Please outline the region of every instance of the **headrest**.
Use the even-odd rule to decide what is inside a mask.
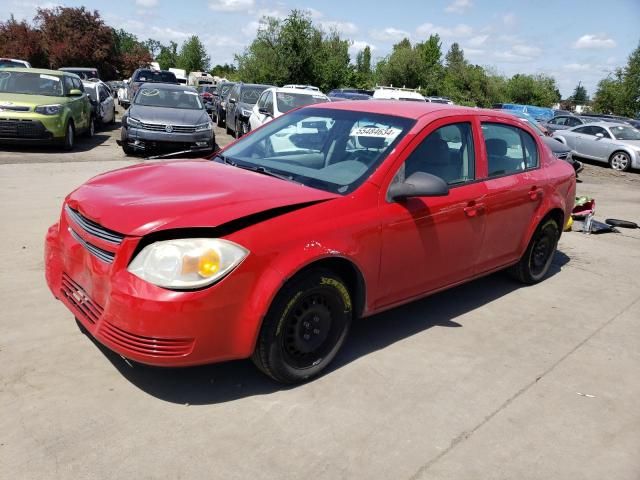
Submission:
[[[507,152],[507,143],[505,140],[497,138],[494,138],[485,140],[487,152],[488,155],[505,156]]]

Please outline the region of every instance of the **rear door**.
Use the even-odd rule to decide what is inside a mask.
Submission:
[[[519,258],[531,221],[541,204],[546,176],[539,166],[540,153],[535,138],[525,130],[503,119],[495,117],[481,117],[482,145],[482,157],[486,159],[487,177],[484,182],[486,190],[483,200],[486,206],[486,222],[484,242],[478,258],[478,268],[480,272],[487,272],[514,262]]]
[[[483,200],[485,189],[482,182],[477,182],[478,135],[477,124],[472,116],[453,116],[433,122],[422,131],[407,150],[409,151],[394,173],[391,184],[402,181],[417,172],[431,173],[444,179],[449,184],[450,190],[448,195],[440,197],[422,197],[410,198],[400,202],[391,201],[384,195],[381,199],[380,209],[382,230],[381,267],[379,307],[390,305],[440,289],[473,276],[478,253],[483,241],[485,217]],[[382,192],[387,192],[388,184]]]

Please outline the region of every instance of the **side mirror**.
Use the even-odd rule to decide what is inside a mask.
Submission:
[[[388,191],[388,196],[391,200],[400,201],[407,198],[416,197],[429,197],[444,196],[448,195],[449,191],[447,183],[441,178],[434,175],[423,172],[416,172],[407,178],[404,182],[391,185]]]
[[[84,93],[81,90],[77,89],[71,89],[68,94],[68,96],[80,96]]]
[[[236,99],[234,98],[230,98],[229,101],[230,104],[234,104],[236,103]]]
[[[259,110],[258,110],[260,114],[268,116],[272,116],[272,114],[268,109],[264,108],[259,108]]]
[[[596,133],[595,137],[598,139],[604,138],[604,135],[601,133]]]

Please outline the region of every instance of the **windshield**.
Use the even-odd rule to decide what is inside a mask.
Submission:
[[[181,109],[200,110],[203,108],[200,98],[197,92],[188,90],[182,90],[150,88],[141,88],[135,98],[134,104],[139,105]]]
[[[61,70],[78,75],[81,79],[99,78],[97,70],[76,70],[65,68],[63,69],[59,69]]]
[[[24,68],[25,64],[23,63],[10,60],[0,60],[0,68],[6,67],[4,68],[20,67]]]
[[[241,166],[266,169],[274,173],[287,176],[295,181],[311,187],[346,195],[361,185],[382,162],[415,122],[409,119],[386,115],[342,110],[311,108],[307,107],[277,118],[250,135],[241,139],[222,153],[228,162],[236,163]]]
[[[223,96],[227,94],[233,85],[234,84],[225,84],[220,87],[220,96]]]
[[[327,102],[328,100],[324,95],[312,95],[278,92],[276,94],[277,110],[284,113],[295,108],[313,104]]]
[[[240,103],[254,104],[256,103],[260,95],[267,87],[246,87],[241,90]]]
[[[616,140],[640,140],[640,131],[637,129],[630,126],[615,126],[610,128],[611,132]]]
[[[141,70],[134,81],[140,82],[153,83],[177,83],[177,81],[174,73],[170,72],[161,71],[145,70]]]
[[[63,83],[60,76],[46,74],[6,71],[0,71],[0,92],[52,96],[63,96]]]

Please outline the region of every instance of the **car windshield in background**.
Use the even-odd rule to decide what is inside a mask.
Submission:
[[[141,70],[138,74],[135,81],[139,82],[154,83],[177,83],[176,75],[171,72],[167,72],[148,70]]]
[[[22,63],[9,60],[0,60],[0,68],[11,68],[16,67],[23,68],[26,66]]]
[[[313,104],[326,102],[327,98],[323,96],[278,92],[276,95],[277,107],[280,112],[284,113],[295,108]]]
[[[45,74],[9,71],[0,71],[0,92],[5,93],[31,94],[35,95],[56,96],[63,96],[63,85],[62,78],[58,76]]]
[[[613,127],[610,127],[611,132],[615,138],[615,139],[620,140],[640,140],[640,131],[632,127],[628,126],[617,126]]]
[[[250,87],[248,88],[243,88],[241,95],[240,102],[250,104],[255,104],[263,91],[267,88],[265,87]]]
[[[416,121],[399,117],[362,112],[312,108],[304,108],[275,119],[250,135],[243,138],[223,152],[224,160],[242,167],[276,174],[311,187],[342,194],[346,194],[354,190],[366,180],[413,125]]]
[[[220,87],[220,96],[223,96],[227,94],[233,85],[232,84],[228,84],[226,85],[222,85],[224,86]]]
[[[160,107],[181,109],[200,110],[203,108],[199,95],[195,92],[186,90],[182,90],[150,88],[141,88],[135,98],[134,104],[136,105]]]

